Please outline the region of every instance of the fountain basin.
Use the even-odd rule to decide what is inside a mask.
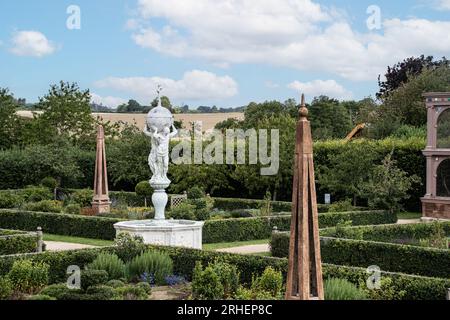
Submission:
[[[202,249],[202,229],[205,222],[184,220],[138,220],[134,221],[125,221],[114,224],[114,228],[116,229],[116,235],[125,232],[135,235],[141,236],[146,244],[182,247],[200,249]]]

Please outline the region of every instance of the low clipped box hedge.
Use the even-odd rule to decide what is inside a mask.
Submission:
[[[54,213],[32,212],[17,210],[5,210],[0,210],[0,227],[4,228],[34,231],[38,226],[42,227],[44,233],[64,235],[109,240],[114,240],[116,232],[113,225],[122,220],[113,218],[97,217]],[[203,229],[203,243],[231,242],[264,239],[269,238],[275,226],[280,230],[290,230],[290,215],[280,215],[279,216],[248,218],[243,218],[212,220],[206,220]],[[321,227],[328,227],[336,225],[339,221],[352,221],[353,225],[363,225],[389,223],[397,221],[396,215],[385,211],[361,211],[357,212],[329,213],[319,214],[319,223]]]
[[[200,261],[204,265],[218,260],[235,265],[240,273],[242,283],[251,283],[253,274],[261,274],[267,266],[271,266],[275,269],[282,271],[284,278],[286,277],[287,265],[287,259],[248,255],[243,255],[191,249],[170,247],[148,246],[149,249],[155,249],[166,253],[172,258],[175,274],[183,275],[191,279],[196,261]],[[46,252],[39,254],[30,254],[7,256],[0,256],[0,276],[7,274],[15,260],[26,258],[47,263],[50,267],[49,283],[58,283],[65,282],[68,276],[66,272],[68,265],[77,265],[81,267],[92,262],[102,252],[114,253],[121,257],[130,256],[129,250],[118,247],[107,247],[61,252]],[[409,275],[400,273],[382,272],[382,277],[391,277],[394,291],[405,291],[404,300],[445,300],[447,290],[450,286],[450,279],[435,278]],[[340,278],[345,279],[357,285],[366,281],[368,275],[365,268],[342,266],[323,263],[323,279],[334,278]],[[137,255],[138,251],[132,254]]]
[[[251,218],[221,219],[223,220],[209,220],[205,222],[203,229],[203,243],[232,242],[265,239],[270,237],[274,227],[281,231],[289,230],[290,226],[290,215],[282,215],[278,216]],[[352,221],[352,225],[365,225],[386,224],[398,222],[396,214],[388,211],[356,211],[354,212],[330,213],[323,213],[319,214],[319,227],[324,228],[334,226],[342,221]]]
[[[114,240],[116,233],[113,224],[123,220],[111,218],[97,217],[56,213],[35,212],[16,210],[0,210],[0,227],[5,228],[16,229],[30,231],[36,230],[37,227],[42,227],[43,232],[53,234],[91,238],[109,240]]]
[[[322,258],[324,262],[342,265],[365,267],[372,265],[377,265],[383,270],[435,277],[441,277],[448,278],[450,274],[450,250],[382,242],[364,240],[348,239],[342,239],[327,237],[323,237],[323,234],[329,234],[330,230],[321,230],[321,250]],[[289,248],[289,234],[285,232],[278,232],[272,234],[270,245],[272,255],[276,257],[287,257]],[[397,234],[405,235],[408,230],[410,235],[412,230],[416,228],[424,234],[424,230],[430,227],[419,225],[408,225],[397,227],[389,226],[360,227],[367,230],[367,236],[370,232],[371,228],[374,236],[384,234],[383,239],[388,239],[387,235],[389,230],[395,230]],[[405,231],[400,233],[402,227]]]
[[[37,234],[35,233],[21,231],[0,229],[0,255],[5,255],[25,253],[35,252],[37,247]]]

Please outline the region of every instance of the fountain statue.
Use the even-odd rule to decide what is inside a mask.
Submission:
[[[149,168],[152,174],[149,184],[154,190],[152,197],[152,201],[155,211],[155,216],[153,220],[143,220],[119,222],[114,225],[117,233],[126,232],[139,235],[143,237],[145,243],[175,246],[180,246],[201,249],[202,245],[202,229],[204,222],[181,220],[166,220],[165,215],[165,209],[168,202],[168,196],[165,190],[171,183],[167,176],[169,164],[169,147],[170,139],[176,136],[178,132],[174,125],[173,116],[170,111],[161,105],[161,86],[158,86],[158,105],[149,111],[143,131],[146,136],[150,138],[151,144],[151,148],[148,159]]]

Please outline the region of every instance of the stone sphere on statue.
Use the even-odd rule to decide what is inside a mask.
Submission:
[[[166,127],[168,127],[172,126],[173,122],[173,116],[171,112],[166,108],[161,106],[157,106],[149,111],[147,115],[147,123],[148,129],[151,129],[152,127],[156,127],[159,133],[160,132]]]

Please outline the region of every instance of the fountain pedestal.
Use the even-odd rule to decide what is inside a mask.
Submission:
[[[116,223],[114,226],[117,236],[119,233],[126,232],[135,235],[141,236],[146,244],[183,247],[199,249],[202,249],[202,230],[204,222],[181,220],[139,220],[135,221],[127,221]]]

